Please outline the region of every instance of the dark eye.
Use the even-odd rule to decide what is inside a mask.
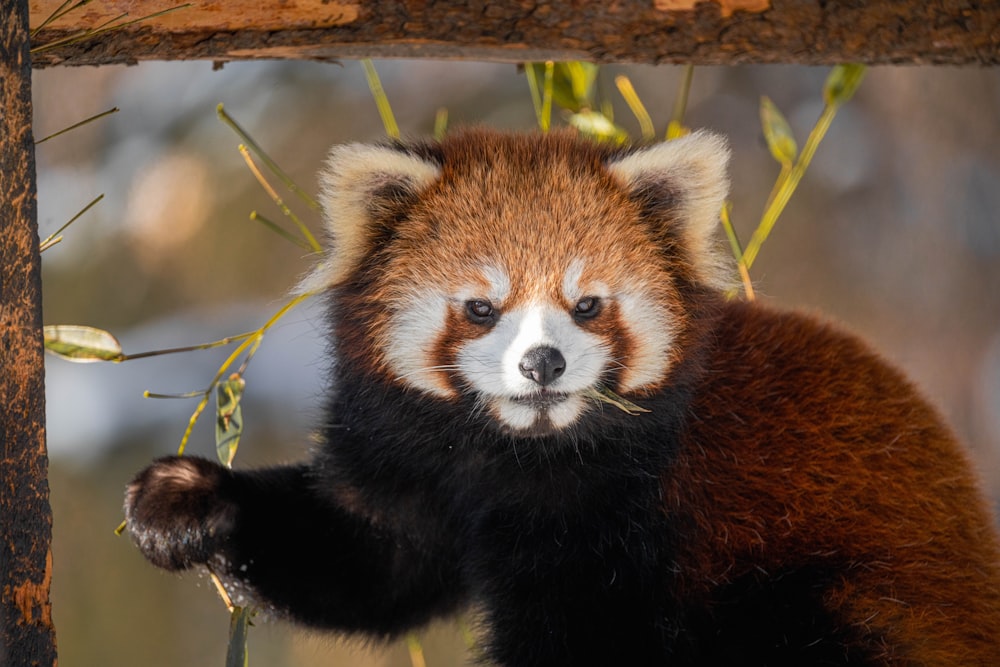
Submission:
[[[466,302],[465,306],[468,317],[473,323],[480,324],[491,324],[495,319],[495,311],[491,303],[485,300],[471,300]]]
[[[574,316],[580,319],[587,319],[595,317],[599,313],[601,304],[599,297],[586,297],[578,301],[574,309]]]

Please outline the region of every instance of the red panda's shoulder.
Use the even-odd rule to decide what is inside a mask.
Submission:
[[[864,339],[825,317],[794,310],[784,310],[757,303],[730,301],[721,305],[709,334],[704,377],[693,413],[699,422],[717,422],[724,412],[735,412],[747,425],[747,430],[767,434],[779,431],[783,436],[816,437],[859,449],[870,446],[884,448],[883,438],[912,437],[948,440],[948,450],[958,449],[941,415],[925,398],[916,386]]]
[[[688,525],[680,562],[692,575],[692,586],[710,586],[754,571],[783,571],[828,558],[855,564],[836,587],[837,604],[854,605],[834,612],[873,617],[872,623],[905,643],[944,632],[925,616],[910,614],[906,605],[926,605],[930,595],[943,607],[964,599],[977,606],[966,615],[1000,634],[1000,590],[995,523],[965,453],[938,412],[904,376],[860,338],[819,317],[733,301],[723,306],[714,327],[701,383],[692,402],[675,464],[662,477],[666,510]],[[975,636],[979,631],[952,617],[954,637]],[[969,572],[953,554],[966,553],[969,563],[993,563],[993,567]]]

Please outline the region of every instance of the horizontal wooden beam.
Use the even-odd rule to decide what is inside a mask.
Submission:
[[[608,62],[722,64],[749,63],[829,64],[838,62],[993,65],[1000,63],[1000,3],[995,0],[882,0],[833,2],[826,0],[583,0],[574,2],[421,0],[195,0],[180,8],[181,0],[93,0],[43,27],[33,36],[35,66],[133,63],[143,60],[207,59],[217,61],[282,58],[326,61],[353,58],[420,57],[520,62],[551,59]],[[62,4],[62,0],[30,0],[31,24],[36,29]]]

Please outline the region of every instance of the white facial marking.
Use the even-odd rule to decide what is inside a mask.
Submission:
[[[395,375],[408,386],[441,397],[455,396],[449,378],[456,370],[473,390],[485,398],[495,418],[514,430],[528,430],[544,418],[557,430],[576,422],[588,404],[581,392],[594,386],[612,362],[609,348],[601,338],[579,327],[564,303],[534,302],[524,307],[505,311],[503,304],[512,289],[508,275],[496,266],[482,267],[488,293],[484,295],[482,283],[469,285],[452,294],[421,292],[398,300],[405,305],[393,316],[386,347],[386,359]],[[619,390],[629,392],[660,382],[669,369],[669,352],[675,338],[673,319],[654,297],[640,289],[612,295],[603,283],[581,285],[583,261],[573,261],[563,278],[563,295],[569,304],[587,295],[614,299],[633,345],[621,371]],[[457,367],[441,368],[431,356],[437,339],[443,334],[449,308],[463,308],[466,300],[485,297],[500,309],[500,318],[490,331],[461,345],[456,360]],[[530,350],[545,346],[557,349],[566,361],[565,372],[543,388],[520,371],[521,362]]]
[[[575,259],[571,263],[563,277],[562,290],[564,296],[568,302],[572,302],[582,297],[580,286],[584,265],[583,260]]]
[[[585,265],[583,260],[577,259],[570,264],[564,277],[562,285],[563,295],[568,303],[574,303],[585,297],[610,298],[610,290],[604,283],[595,282],[584,287],[580,283]]]
[[[575,393],[593,385],[605,367],[606,351],[601,339],[580,329],[567,312],[548,305],[533,305],[526,308],[505,312],[490,332],[465,344],[458,355],[459,367],[476,390],[488,396],[523,397],[538,393],[539,386],[520,372],[519,365],[525,354],[533,348],[546,346],[558,349],[566,361],[566,371],[545,389],[554,393]]]
[[[482,273],[491,287],[490,297],[496,305],[501,303],[508,297],[511,287],[510,278],[504,270],[498,267],[489,265],[482,268]]]
[[[621,314],[621,319],[629,331],[634,346],[620,380],[620,388],[624,391],[631,391],[662,380],[667,371],[669,360],[669,350],[674,341],[674,327],[668,311],[663,310],[655,300],[640,292],[620,294],[617,300]]]
[[[516,394],[531,393],[535,388],[533,382],[523,376],[519,369],[519,365],[525,354],[532,348],[543,346],[552,346],[552,342],[546,332],[543,320],[545,315],[543,308],[533,307],[521,315],[513,340],[503,342],[507,345],[501,355],[502,386],[511,393]]]
[[[560,429],[570,425],[574,422],[583,410],[585,403],[583,398],[579,395],[570,395],[562,402],[554,405],[550,407],[547,414],[553,426]]]
[[[539,416],[539,411],[531,406],[506,399],[495,399],[492,404],[497,412],[497,418],[508,426],[515,430],[523,430],[531,428],[535,423]]]
[[[486,334],[463,345],[458,354],[458,364],[461,373],[475,391],[488,399],[498,419],[515,430],[528,429],[545,415],[556,429],[568,426],[578,418],[586,404],[579,393],[595,385],[608,363],[608,350],[600,338],[580,328],[565,308],[543,303],[533,303],[523,308],[503,312],[495,326]],[[541,346],[553,347],[561,353],[566,363],[566,369],[559,377],[543,388],[522,373],[519,366],[528,351]]]
[[[435,367],[435,362],[430,356],[435,342],[443,331],[448,311],[448,299],[444,294],[423,292],[413,295],[405,301],[405,311],[394,313],[386,350],[386,359],[396,376],[406,384],[429,393],[446,397],[454,395],[447,381],[447,372]]]
[[[481,285],[471,283],[459,289],[454,296],[454,302],[460,305],[469,300],[476,299],[485,299],[495,306],[500,306],[509,295],[511,287],[509,278],[503,270],[497,267],[488,265],[481,268],[481,273],[488,285],[487,292],[483,292]]]
[[[542,410],[529,404],[504,398],[495,398],[492,403],[499,419],[514,430],[523,430],[531,428],[542,415]],[[561,429],[572,424],[580,415],[585,405],[585,399],[579,395],[567,395],[563,400],[548,407],[544,412],[552,425],[557,429]]]

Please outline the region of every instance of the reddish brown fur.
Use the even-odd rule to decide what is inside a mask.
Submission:
[[[444,163],[440,179],[417,197],[406,218],[398,223],[392,251],[380,253],[370,260],[377,267],[376,283],[351,310],[370,314],[364,327],[354,323],[337,334],[360,340],[350,353],[392,378],[383,355],[394,305],[403,309],[412,299],[413,290],[481,284],[483,260],[501,256],[511,284],[509,303],[522,303],[533,297],[544,297],[555,303],[564,301],[562,283],[565,270],[575,260],[585,260],[581,282],[602,281],[613,291],[641,286],[680,323],[686,314],[670,305],[679,303],[673,277],[666,269],[649,231],[634,223],[641,213],[625,187],[605,169],[609,150],[581,140],[572,132],[555,133],[546,139],[545,150],[541,150],[537,135],[504,135],[484,130],[458,133],[440,145]],[[437,363],[450,363],[449,345],[443,345]],[[553,269],[548,275],[538,275],[542,265]],[[356,332],[364,328],[363,340]]]
[[[817,553],[855,564],[828,596],[827,604],[845,623],[871,629],[885,639],[885,665],[1000,665],[1000,550],[992,518],[963,452],[939,418],[900,375],[881,362],[859,342],[809,318],[779,313],[753,305],[728,303],[720,322],[718,354],[709,362],[706,386],[699,393],[677,465],[662,479],[667,513],[687,527],[680,560],[693,597],[706,596],[711,588],[759,570],[775,572],[817,559]],[[893,652],[893,646],[908,653],[905,660]]]

